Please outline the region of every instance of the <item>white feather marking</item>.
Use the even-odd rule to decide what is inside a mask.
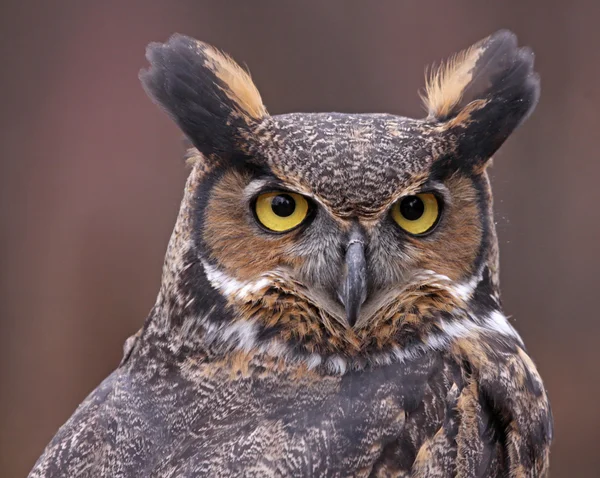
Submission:
[[[440,325],[445,334],[449,339],[466,337],[471,334],[480,327],[470,321],[462,320],[450,321],[450,322],[442,320],[440,323]]]
[[[252,281],[240,281],[228,275],[209,264],[205,261],[202,261],[207,278],[213,287],[221,292],[227,297],[245,300],[253,294],[267,287],[272,283],[272,279],[263,275],[256,280]]]
[[[456,296],[464,301],[469,300],[474,290],[478,283],[477,277],[468,282],[462,283],[457,285],[452,288],[452,293]]]
[[[247,352],[253,349],[256,344],[256,336],[258,332],[258,327],[254,324],[245,320],[239,320],[226,327],[222,337],[226,340],[231,336],[235,335],[237,339],[239,348]]]
[[[499,311],[496,310],[491,312],[489,316],[483,321],[483,326],[498,333],[515,338],[522,342],[522,340],[517,331],[512,326],[508,321],[505,315]]]
[[[402,362],[416,358],[421,350],[422,349],[418,347],[402,348],[395,346],[392,351],[393,357],[395,357],[398,361]]]
[[[313,353],[307,357],[306,362],[308,368],[311,369],[317,368],[321,363],[322,362],[322,358],[319,354],[315,353]]]
[[[246,320],[239,320],[225,325],[221,323],[217,323],[207,320],[209,316],[205,316],[202,321],[202,325],[205,333],[205,340],[209,343],[221,342],[230,344],[237,349],[248,351],[252,350],[257,344],[256,338],[259,330],[258,326],[253,322]]]
[[[517,332],[508,322],[504,315],[498,311],[494,311],[483,321],[483,326],[469,320],[441,321],[439,325],[442,331],[442,334],[433,334],[428,337],[424,344],[405,348],[396,347],[392,350],[392,354],[396,360],[403,362],[407,360],[412,360],[428,350],[443,350],[447,348],[453,339],[469,337],[477,334],[491,330],[502,335],[509,336],[521,340]],[[376,359],[378,363],[385,363],[385,355]]]
[[[328,368],[334,373],[342,375],[346,372],[347,366],[346,360],[339,356],[333,356],[328,359],[326,363]]]
[[[456,297],[464,301],[469,299],[477,285],[481,279],[479,276],[473,276],[470,281],[457,284],[446,275],[438,273],[432,270],[425,269],[420,272],[424,275],[434,279],[438,282],[434,283],[439,287],[447,290]]]

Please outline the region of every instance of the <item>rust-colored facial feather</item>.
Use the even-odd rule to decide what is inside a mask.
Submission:
[[[482,236],[481,206],[478,201],[477,192],[471,179],[459,174],[455,174],[444,182],[450,193],[451,204],[445,206],[441,221],[435,233],[426,238],[418,238],[407,236],[407,240],[411,245],[409,254],[415,263],[415,267],[434,271],[447,276],[454,281],[459,281],[472,273],[475,259],[479,252]]]
[[[205,212],[203,238],[210,252],[210,257],[216,259],[224,271],[239,280],[246,281],[255,279],[262,274],[283,266],[297,268],[302,264],[303,258],[292,254],[298,231],[293,231],[287,234],[269,234],[262,231],[256,223],[250,209],[250,204],[244,194],[244,190],[251,180],[251,176],[235,170],[230,170],[224,173],[212,190]]]

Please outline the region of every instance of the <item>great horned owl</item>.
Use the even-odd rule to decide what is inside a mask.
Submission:
[[[128,341],[121,365],[86,399],[50,443],[30,475],[34,477],[82,476],[99,477],[262,476],[367,477],[536,477],[546,475],[552,430],[550,407],[542,381],[519,336],[501,310],[498,281],[498,249],[492,213],[492,198],[486,168],[492,155],[532,111],[539,97],[539,83],[530,49],[518,48],[514,34],[503,30],[472,46],[429,75],[424,98],[429,116],[418,120],[384,114],[268,114],[249,75],[226,55],[205,44],[179,34],[148,48],[149,68],[140,74],[146,93],[172,117],[193,145],[187,158],[191,168],[177,222],[168,247],[159,297],[141,331]]]

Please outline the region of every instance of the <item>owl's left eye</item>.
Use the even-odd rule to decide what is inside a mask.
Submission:
[[[306,198],[301,195],[290,192],[268,192],[259,195],[256,199],[254,205],[254,211],[257,219],[260,224],[269,230],[275,232],[286,232],[292,230],[303,222],[307,217],[309,210],[309,204]]]
[[[421,193],[419,194],[406,196],[397,201],[392,207],[391,212],[391,216],[398,225],[407,232],[413,235],[423,235],[433,230],[437,223],[440,215],[440,205],[436,196],[431,193]]]

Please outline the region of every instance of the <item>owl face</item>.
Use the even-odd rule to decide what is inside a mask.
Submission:
[[[362,356],[399,346],[402,340],[422,340],[436,328],[436,320],[463,309],[485,276],[489,279],[497,269],[495,235],[491,218],[491,195],[485,168],[490,157],[531,111],[538,98],[538,78],[532,71],[532,53],[516,47],[514,35],[502,31],[463,52],[432,76],[427,87],[428,118],[416,120],[383,114],[293,114],[269,116],[250,77],[229,58],[200,42],[176,34],[168,43],[151,45],[147,53],[152,67],[140,75],[149,95],[173,117],[192,143],[192,171],[180,217],[181,255],[200,267],[183,264],[202,276],[218,294],[219,311],[257,340],[275,340],[308,354],[336,353]],[[182,293],[189,302],[209,296],[188,278]]]
[[[234,168],[227,168],[214,183],[205,206],[201,235],[203,244],[216,269],[241,283],[254,283],[265,277],[276,277],[279,281],[294,284],[311,303],[346,326],[365,325],[396,292],[434,273],[457,283],[468,278],[473,271],[481,243],[485,205],[478,196],[476,180],[469,175],[432,170],[439,141],[434,130],[423,122],[386,115],[342,115],[315,114],[273,117],[263,126],[268,133],[265,150],[256,149],[251,158]]]

